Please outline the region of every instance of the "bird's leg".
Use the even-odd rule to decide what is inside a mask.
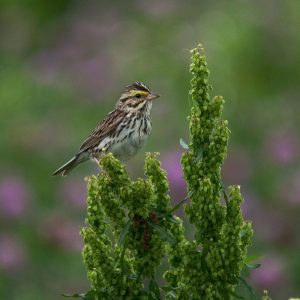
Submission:
[[[93,159],[96,163],[99,169],[99,174],[101,172],[100,159],[100,157],[94,156],[92,156],[92,161]]]

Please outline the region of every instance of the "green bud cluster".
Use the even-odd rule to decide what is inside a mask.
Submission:
[[[160,168],[160,163],[157,158],[158,158],[158,153],[147,153],[146,156],[145,170],[145,174],[149,179],[153,186],[155,190],[155,194],[157,198],[158,199],[154,199],[157,203],[160,211],[164,213],[170,208],[170,197],[168,193],[169,191],[169,187],[167,179],[167,172]]]
[[[165,170],[161,169],[157,153],[146,153],[145,174],[147,178],[134,181],[130,179],[123,165],[111,154],[102,157],[100,164],[103,170],[99,175],[89,178],[88,191],[87,227],[82,230],[84,241],[83,257],[86,265],[93,293],[100,299],[141,299],[145,297],[144,283],[146,278],[154,278],[157,269],[166,253],[167,242],[163,234],[171,236],[173,227],[166,220],[166,213],[171,210],[168,184]]]
[[[226,121],[222,120],[222,114],[224,99],[218,96],[211,99],[209,95],[211,88],[208,82],[209,73],[203,50],[200,46],[192,51],[192,61],[190,69],[192,76],[190,92],[193,102],[189,118],[190,142],[187,150],[182,156],[181,162],[188,188],[187,204],[185,210],[189,220],[195,229],[195,238],[190,242],[185,236],[185,227],[181,219],[173,215],[176,208],[170,206],[169,186],[166,172],[161,168],[157,153],[147,153],[145,161],[145,179],[131,180],[122,164],[110,154],[103,156],[100,161],[102,172],[97,176],[90,177],[88,183],[88,201],[86,227],[81,230],[84,240],[83,256],[92,290],[86,294],[86,299],[171,299],[189,300],[194,299],[231,299],[240,278],[241,271],[245,264],[247,249],[251,242],[253,232],[250,224],[243,219],[240,208],[243,200],[238,186],[229,187],[227,194],[221,180],[220,170],[226,155],[229,133]],[[168,267],[163,276],[168,285],[160,289],[155,280],[157,269],[164,257],[168,257]],[[224,195],[224,203],[220,200]]]
[[[189,245],[190,254],[186,256],[181,275],[181,289],[177,291],[179,299],[231,299],[235,288],[239,281],[241,271],[246,255],[246,251],[251,241],[252,232],[250,224],[243,220],[240,209],[242,198],[238,186],[228,188],[230,193],[228,197],[222,184],[220,172],[222,164],[226,156],[229,133],[227,122],[221,119],[224,102],[223,98],[219,96],[210,99],[209,92],[211,88],[208,82],[209,73],[203,49],[199,46],[191,51],[192,59],[190,70],[193,76],[191,83],[192,88],[190,92],[193,104],[189,118],[190,126],[190,141],[189,150],[183,154],[181,162],[182,164],[191,202],[185,209],[190,221],[195,227],[195,241]],[[226,198],[226,205],[220,202],[222,191]]]
[[[247,251],[247,246],[250,244],[253,233],[250,223],[244,221],[240,210],[240,206],[243,200],[241,195],[239,186],[229,186],[229,198],[230,200],[227,206],[226,217],[226,221],[224,224],[222,234],[223,255],[226,260],[224,262],[224,269],[222,274],[228,283],[235,284],[239,280],[240,272],[243,267],[244,261],[246,257]]]

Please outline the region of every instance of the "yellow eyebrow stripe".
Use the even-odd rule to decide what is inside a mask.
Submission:
[[[133,90],[130,91],[130,96],[134,96],[138,94],[141,94],[147,96],[149,95],[149,93],[145,91]]]

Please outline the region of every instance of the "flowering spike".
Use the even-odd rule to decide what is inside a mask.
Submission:
[[[190,94],[194,103],[189,117],[190,145],[181,142],[185,149],[181,162],[188,188],[188,195],[185,199],[190,203],[184,207],[190,222],[195,227],[195,236],[191,242],[186,239],[182,220],[173,215],[177,207],[172,208],[170,204],[169,188],[166,172],[161,169],[157,153],[147,153],[145,161],[145,178],[133,181],[129,177],[123,165],[110,154],[103,156],[100,162],[103,172],[97,176],[92,176],[88,183],[87,227],[82,229],[84,244],[83,255],[92,289],[87,295],[93,295],[94,299],[162,299],[155,276],[163,257],[167,255],[169,266],[163,275],[168,285],[164,287],[165,299],[230,299],[235,295],[234,291],[239,281],[243,281],[240,274],[246,260],[247,249],[251,242],[252,234],[251,224],[243,219],[240,207],[243,200],[238,186],[229,187],[229,195],[222,183],[220,171],[227,152],[229,133],[227,122],[222,119],[224,100],[221,96],[210,98],[211,87],[208,81],[209,72],[202,45],[192,50],[192,60],[190,68],[192,75]],[[226,206],[220,202],[221,194],[225,196]],[[145,280],[150,283],[148,288],[144,286]]]

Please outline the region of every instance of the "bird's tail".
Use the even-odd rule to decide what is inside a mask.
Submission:
[[[86,160],[86,158],[79,154],[77,154],[66,163],[63,165],[52,174],[52,176],[55,176],[60,174],[63,176],[65,176],[69,174],[69,172],[73,170],[77,165]]]

